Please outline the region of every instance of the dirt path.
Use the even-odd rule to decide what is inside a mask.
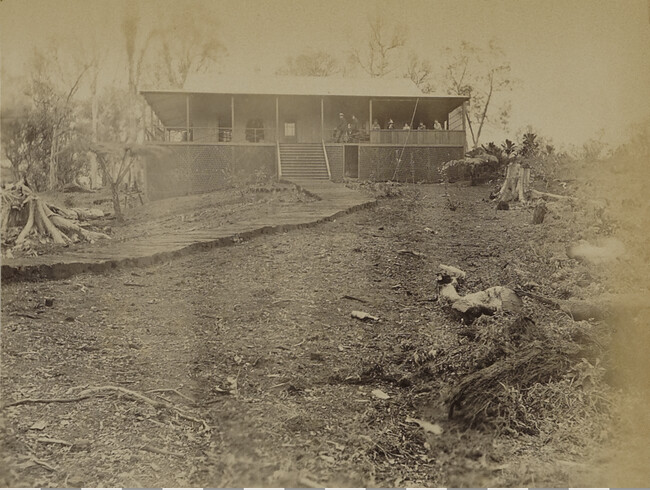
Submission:
[[[535,276],[542,286],[557,292],[567,284],[526,266],[528,256],[551,251],[539,249],[550,228],[532,226],[526,209],[497,213],[485,202],[486,188],[453,188],[464,197],[460,209],[451,210],[443,186],[423,186],[398,199],[382,200],[376,209],[362,211],[314,228],[259,238],[231,247],[209,251],[150,268],[120,271],[104,275],[80,275],[65,281],[13,284],[3,287],[2,392],[4,401],[30,397],[72,397],[86,387],[116,385],[167,401],[210,426],[178,417],[178,412],[110,393],[73,403],[27,404],[6,409],[5,436],[15,479],[28,486],[188,487],[269,486],[461,486],[527,484],[556,486],[569,478],[566,468],[550,466],[564,446],[536,438],[497,436],[447,420],[444,399],[455,372],[423,372],[418,360],[463,343],[456,320],[449,318],[433,300],[435,271],[441,262],[463,267],[471,275],[467,288],[514,284]],[[440,424],[443,435],[425,433],[417,424],[407,422],[409,416]],[[363,310],[381,318],[378,323],[364,323],[350,317],[351,310]],[[554,312],[534,310],[539,321],[556,317]],[[585,449],[576,449],[569,458],[581,458]],[[43,442],[46,437],[74,444]],[[53,307],[45,306],[45,298],[54,298]],[[529,313],[539,305],[525,304]]]

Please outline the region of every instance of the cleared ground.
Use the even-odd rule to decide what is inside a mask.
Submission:
[[[119,386],[146,396],[147,400],[107,389],[78,402],[26,404],[4,409],[5,467],[11,468],[7,481],[29,486],[144,487],[311,486],[567,486],[576,469],[612,437],[608,409],[596,410],[588,421],[577,403],[575,417],[547,421],[535,435],[468,424],[465,420],[447,418],[446,396],[472,367],[474,344],[465,327],[435,301],[435,278],[439,263],[459,266],[468,273],[467,292],[495,285],[518,286],[533,282],[540,293],[559,298],[587,298],[603,293],[607,270],[583,265],[562,255],[578,232],[571,214],[551,213],[542,225],[532,226],[530,207],[496,212],[485,187],[405,186],[398,197],[382,199],[377,206],[310,229],[259,238],[146,269],[121,270],[107,275],[80,275],[69,280],[5,285],[2,291],[2,399],[8,401],[30,398],[74,398],[92,387]],[[524,314],[542,328],[569,329],[575,323],[565,314],[526,297]],[[370,324],[350,317],[353,309],[380,317]],[[438,424],[443,433],[427,432],[410,417]],[[484,328],[514,320],[499,315],[483,322]]]

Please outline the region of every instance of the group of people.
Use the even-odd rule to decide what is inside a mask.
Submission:
[[[393,120],[389,118],[385,128],[389,130],[397,129]],[[378,130],[382,129],[377,119],[374,119],[373,123],[371,127],[372,130]],[[443,128],[441,124],[438,120],[434,120],[433,127],[434,130],[442,130]],[[424,130],[428,129],[424,122],[420,121],[418,127],[417,125],[417,130]],[[403,124],[402,130],[408,130],[412,129],[408,121]]]
[[[344,113],[339,113],[339,122],[334,133],[334,138],[336,142],[347,141],[358,141],[362,133],[367,133],[365,124],[361,125],[355,115],[351,115],[351,121],[347,120]],[[390,117],[384,129],[391,130],[397,129],[393,120]],[[374,119],[370,130],[380,130],[382,129],[377,119]],[[433,127],[434,130],[443,130],[443,127],[438,120],[434,120]],[[426,130],[428,129],[425,123],[420,120],[417,130]],[[411,130],[410,122],[405,122],[401,130]]]
[[[438,120],[434,120],[433,127],[434,130],[442,130],[443,128],[441,124]],[[421,121],[418,126],[416,130],[424,130],[428,129],[424,122]]]
[[[359,140],[362,129],[365,129],[365,125],[361,127],[358,120],[354,113],[351,117],[351,122],[347,120],[344,113],[339,113],[339,122],[337,125],[334,136],[337,142],[353,140]]]

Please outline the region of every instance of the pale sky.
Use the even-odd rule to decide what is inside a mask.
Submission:
[[[437,71],[443,68],[439,53],[443,46],[456,46],[463,40],[482,45],[495,38],[506,53],[519,84],[508,96],[513,105],[509,136],[513,137],[523,126],[530,125],[558,145],[581,144],[602,129],[608,142],[619,143],[631,124],[650,117],[650,0],[393,0],[385,1],[351,0],[239,0],[223,1],[195,0],[155,1],[137,1],[143,21],[155,25],[161,10],[180,17],[189,10],[210,11],[220,20],[214,29],[227,49],[227,55],[217,69],[224,74],[273,73],[288,56],[295,55],[308,48],[324,50],[343,58],[350,45],[364,42],[368,16],[380,13],[387,20],[404,24],[408,29],[409,47],[430,60]],[[120,27],[125,3],[121,0],[5,0],[0,3],[2,78],[22,72],[24,60],[35,47],[47,44],[53,36],[79,39],[91,43],[93,38],[106,50],[124,51]],[[507,135],[488,128],[483,143],[493,138],[501,140]],[[110,77],[123,76],[113,68],[108,70]],[[4,83],[2,90],[13,90]]]

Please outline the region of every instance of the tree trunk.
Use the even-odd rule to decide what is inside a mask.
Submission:
[[[58,184],[57,173],[57,166],[56,155],[58,150],[57,146],[58,138],[58,133],[57,129],[55,129],[52,136],[52,140],[50,148],[49,165],[49,190],[55,190]]]
[[[110,184],[111,186],[112,199],[114,210],[115,217],[118,222],[123,222],[123,216],[120,202],[119,193],[119,185],[111,180]]]
[[[517,162],[511,162],[508,166],[505,180],[498,194],[499,201],[505,202],[516,201],[518,200],[522,202],[526,201],[529,193],[530,169],[528,166],[523,166]]]

